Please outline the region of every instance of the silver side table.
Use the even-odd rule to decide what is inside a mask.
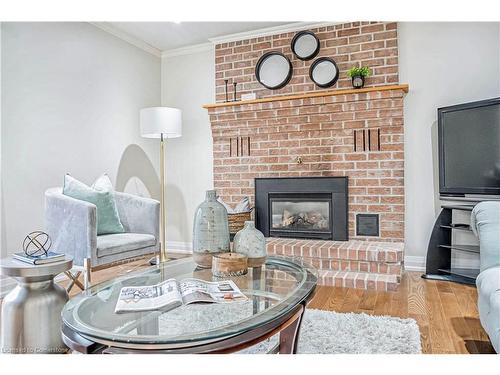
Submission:
[[[0,268],[1,274],[16,279],[18,285],[2,300],[1,325],[1,347],[2,353],[24,353],[28,354],[37,353],[63,353],[68,351],[61,338],[61,312],[63,307],[68,300],[68,294],[64,288],[54,283],[55,276],[72,268],[72,257],[66,256],[65,260],[58,262],[36,266],[9,258],[0,259]]]

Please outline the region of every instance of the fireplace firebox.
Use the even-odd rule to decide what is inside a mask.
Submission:
[[[304,239],[314,239],[348,241],[348,221],[347,217],[348,195],[348,177],[304,177],[290,178],[255,178],[255,206],[256,226],[267,237],[282,237]]]

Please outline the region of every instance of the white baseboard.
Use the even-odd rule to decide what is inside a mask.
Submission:
[[[407,271],[411,271],[424,272],[426,268],[426,257],[422,256],[404,256],[404,269]],[[479,263],[479,258],[475,259],[463,258],[456,258],[452,259],[452,263],[453,267],[472,269],[479,268],[480,264]]]
[[[182,253],[188,254],[192,254],[192,243],[190,242],[171,241],[167,241],[166,246],[167,244],[167,252]]]
[[[422,256],[405,256],[404,259],[404,269],[407,271],[425,271],[425,264],[426,258]]]

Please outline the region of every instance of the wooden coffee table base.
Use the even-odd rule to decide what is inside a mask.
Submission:
[[[66,326],[63,327],[62,334],[64,343],[72,350],[89,354],[93,353],[112,354],[146,354],[150,353],[165,354],[199,353],[214,354],[232,353],[237,352],[257,344],[279,333],[279,344],[271,350],[271,353],[289,354],[295,354],[297,350],[297,345],[300,328],[307,301],[303,301],[294,308],[288,313],[265,324],[235,336],[230,337],[219,341],[179,348],[160,347],[159,345],[135,344],[128,347],[115,347],[112,342],[95,342],[78,334]]]

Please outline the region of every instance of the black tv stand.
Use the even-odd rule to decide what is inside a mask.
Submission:
[[[443,204],[441,212],[435,222],[428,246],[426,264],[426,273],[421,277],[426,279],[450,281],[466,284],[470,284],[475,285],[476,278],[479,273],[479,269],[454,268],[451,264],[451,257],[452,251],[459,251],[475,253],[479,253],[479,246],[465,245],[458,245],[452,244],[452,230],[456,230],[471,231],[470,225],[453,223],[452,220],[452,210],[472,211],[475,205],[465,205]]]

